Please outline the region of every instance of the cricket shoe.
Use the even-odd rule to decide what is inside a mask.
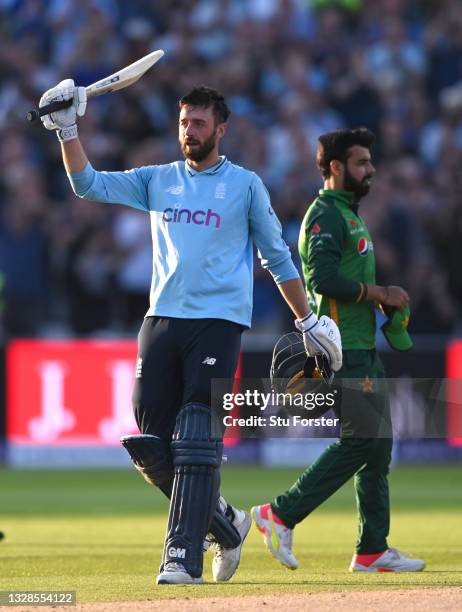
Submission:
[[[425,566],[424,560],[410,558],[395,548],[389,548],[382,553],[365,555],[357,554],[353,555],[352,561],[349,568],[349,572],[415,572],[422,571]]]
[[[196,584],[203,584],[205,580],[201,577],[196,578],[191,576],[186,570],[182,564],[175,562],[171,562],[166,565],[161,573],[157,576],[156,583],[159,584],[185,585]]]
[[[231,521],[234,526],[239,533],[241,540],[240,544],[236,547],[232,549],[227,549],[221,546],[217,541],[210,544],[210,549],[214,554],[212,565],[212,574],[215,582],[222,582],[230,580],[238,568],[240,560],[242,546],[251,526],[251,519],[249,513],[238,509],[228,505],[227,514],[230,515]]]
[[[299,567],[299,563],[292,551],[293,534],[293,530],[288,528],[277,515],[273,511],[270,504],[265,504],[260,506],[256,506],[251,509],[251,514],[258,530],[263,534],[265,543],[268,549],[276,559],[277,559],[287,568],[294,570]]]

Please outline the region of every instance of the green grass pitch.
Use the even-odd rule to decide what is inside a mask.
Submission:
[[[129,600],[180,596],[178,588],[154,586],[166,523],[167,502],[155,488],[149,487],[133,470],[37,471],[1,470],[0,475],[0,528],[7,535],[0,545],[0,590],[76,590],[78,602]],[[427,569],[421,574],[349,574],[347,570],[355,541],[357,521],[351,482],[295,529],[294,549],[301,563],[299,571],[291,572],[275,561],[265,549],[260,535],[253,526],[245,545],[240,568],[231,582],[181,588],[181,596],[200,597],[313,591],[454,586],[462,584],[462,473],[459,467],[396,468],[391,473],[392,521],[390,543],[427,561]],[[268,501],[291,484],[299,470],[251,468],[233,468],[224,466],[222,478],[222,491],[232,503],[245,508]],[[205,578],[211,582],[211,556],[209,552],[205,557]]]

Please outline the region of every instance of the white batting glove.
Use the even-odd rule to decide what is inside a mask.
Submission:
[[[76,87],[72,79],[66,79],[44,93],[41,98],[39,104],[39,108],[52,102],[73,99],[73,104],[67,108],[42,117],[41,120],[45,128],[49,130],[56,130],[58,139],[63,142],[77,138],[77,127],[76,122],[77,116],[83,116],[86,110],[87,98],[85,87]]]
[[[336,372],[342,368],[342,346],[340,333],[336,323],[327,316],[323,316],[318,320],[314,313],[310,313],[306,318],[295,320],[295,326],[303,335],[303,339],[306,351],[308,355],[313,357],[318,353],[322,353],[327,356],[331,369]]]

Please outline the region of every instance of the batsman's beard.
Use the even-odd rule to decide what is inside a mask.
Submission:
[[[184,141],[181,143],[181,147],[184,157],[189,160],[196,162],[200,162],[207,158],[207,157],[211,152],[214,148],[216,143],[216,128],[207,140],[206,139],[201,145],[197,140],[193,140],[193,144],[196,145],[194,149],[190,149],[188,142]]]
[[[353,177],[345,165],[344,182],[344,189],[354,193],[356,201],[358,201],[363,197],[367,195],[370,189],[370,184],[366,181],[370,181],[372,179],[372,175],[365,176],[361,181],[359,181]]]

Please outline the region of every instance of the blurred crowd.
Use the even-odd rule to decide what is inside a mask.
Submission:
[[[151,269],[150,221],[145,214],[123,207],[84,202],[73,195],[62,166],[57,138],[39,125],[27,124],[25,115],[46,89],[69,77],[84,86],[161,47],[167,54],[139,83],[121,92],[91,100],[78,129],[95,169],[115,170],[171,161],[181,156],[177,141],[178,98],[193,85],[206,84],[223,90],[233,111],[222,151],[234,162],[256,171],[268,186],[286,238],[295,251],[301,219],[322,183],[314,161],[318,135],[343,126],[366,125],[377,134],[373,156],[378,171],[369,195],[360,209],[373,235],[380,283],[403,285],[412,297],[412,332],[449,334],[457,332],[462,320],[462,149],[462,11],[458,0],[102,0],[0,0],[0,304],[6,336],[28,336],[67,333],[82,335],[134,332],[147,308]],[[256,263],[254,329],[275,332],[287,327],[290,316],[270,278]]]

